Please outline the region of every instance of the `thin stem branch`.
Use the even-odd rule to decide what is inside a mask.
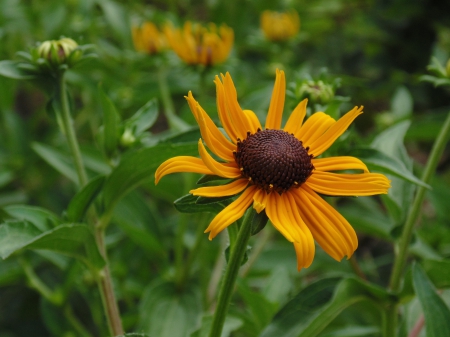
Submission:
[[[398,253],[397,253],[395,258],[389,285],[390,289],[395,292],[399,291],[401,277],[407,256],[407,252],[412,236],[414,226],[418,218],[425,195],[426,191],[426,187],[419,186],[411,208],[407,217],[399,243]],[[449,113],[435,141],[430,155],[421,178],[423,182],[429,184],[438,164],[440,158],[444,150],[445,146],[450,134],[450,113]]]
[[[247,246],[251,233],[252,220],[256,212],[252,207],[247,212],[239,231],[234,247],[231,252],[226,271],[222,282],[217,305],[212,324],[209,336],[214,337],[220,336],[222,331],[225,320],[238,274]]]
[[[79,182],[79,186],[82,187],[87,184],[88,180],[78,143],[73,125],[73,121],[70,113],[64,77],[64,72],[58,77],[58,98],[60,107],[61,119],[63,124],[64,132],[66,136],[69,147],[72,154]]]

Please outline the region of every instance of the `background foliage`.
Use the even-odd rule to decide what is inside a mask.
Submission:
[[[77,194],[75,174],[64,137],[59,131],[47,94],[35,83],[0,77],[0,256],[6,260],[0,260],[0,336],[107,336],[100,297],[90,271],[104,263],[98,252],[89,248],[92,235],[82,223],[87,204],[94,199],[98,207],[112,211],[112,224],[108,227],[106,239],[113,279],[125,330],[156,336],[204,336],[211,318],[219,278],[226,262],[222,254],[228,243],[225,233],[211,242],[202,233],[212,213],[179,213],[172,203],[192,188],[199,177],[187,174],[172,175],[154,186],[153,173],[162,161],[175,155],[196,155],[199,131],[183,97],[191,89],[206,111],[216,120],[214,75],[229,71],[234,79],[242,107],[254,110],[263,121],[267,112],[276,67],[285,69],[289,90],[285,115],[303,96],[299,89],[303,80],[321,79],[336,86],[336,102],[309,101],[313,111],[324,109],[337,116],[355,105],[365,105],[364,114],[356,120],[356,126],[330,150],[342,154],[353,154],[365,160],[369,167],[392,175],[393,186],[388,196],[379,198],[329,199],[358,231],[359,247],[356,253],[357,266],[348,261],[337,263],[318,248],[313,265],[297,274],[293,247],[269,226],[252,238],[248,264],[243,269],[223,336],[329,336],[381,336],[382,318],[376,306],[389,305],[392,295],[386,291],[394,254],[393,242],[398,237],[430,148],[449,110],[450,90],[419,81],[434,56],[444,66],[450,55],[450,3],[435,0],[421,1],[330,0],[308,1],[222,1],[218,0],[126,1],[101,0],[39,1],[1,0],[0,5],[0,60],[16,59],[16,51],[27,50],[37,42],[67,36],[82,44],[93,44],[98,57],[67,74],[76,129],[91,184]],[[450,153],[447,147],[432,182],[409,253],[418,263],[409,269],[400,295],[402,322],[399,336],[406,336],[421,319],[437,307],[445,316],[450,300],[450,225],[448,202],[450,195]],[[204,83],[197,69],[185,65],[171,52],[155,57],[135,52],[131,38],[131,26],[147,20],[162,24],[166,19],[181,25],[185,20],[225,23],[235,30],[235,46],[228,61],[206,71]],[[301,32],[295,39],[278,45],[265,41],[259,27],[259,15],[264,9],[282,10],[295,7],[301,19]],[[158,78],[165,70],[176,113],[185,123],[170,127],[162,106]],[[119,141],[129,125],[141,125],[139,141],[131,145]],[[450,329],[443,318],[433,331],[423,329],[420,336],[441,336]],[[180,211],[189,211],[190,199],[176,205]],[[205,205],[203,209],[216,211],[223,205]],[[437,297],[433,287],[442,289]],[[371,282],[369,287],[359,276]]]

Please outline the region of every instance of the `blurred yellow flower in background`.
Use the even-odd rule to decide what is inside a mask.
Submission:
[[[300,20],[298,14],[295,10],[291,10],[287,12],[279,12],[266,10],[262,12],[260,19],[261,28],[267,40],[274,41],[284,41],[289,39],[293,37],[298,34],[300,27]]]
[[[228,57],[233,46],[234,40],[234,33],[232,29],[224,24],[218,27],[213,23],[209,23],[208,28],[199,24],[188,22],[184,23],[183,29],[175,28],[170,24],[166,25],[164,30],[171,47],[182,60],[188,64],[195,65],[200,64],[206,66],[211,66],[225,61]]]
[[[147,53],[151,55],[161,52],[163,50],[168,48],[167,40],[164,34],[157,27],[154,23],[150,22],[145,22],[142,26],[138,27],[136,26],[132,27],[132,36],[134,45],[136,50],[138,51]]]
[[[193,172],[231,179],[229,183],[222,185],[202,187],[190,191],[194,196],[221,197],[240,194],[238,198],[217,214],[205,231],[210,233],[209,238],[213,238],[224,229],[243,216],[248,207],[252,206],[259,213],[264,210],[274,226],[289,241],[293,243],[296,252],[298,270],[311,265],[315,252],[314,240],[332,257],[339,261],[345,256],[351,257],[358,245],[356,233],[348,221],[319,195],[338,196],[366,196],[387,193],[391,182],[382,174],[370,173],[366,165],[356,157],[344,156],[319,158],[347,129],[356,117],[362,113],[362,107],[355,107],[337,121],[322,112],[316,112],[304,122],[307,100],[301,101],[291,114],[283,128],[281,127],[286,88],[285,73],[277,70],[276,78],[269,109],[264,129],[254,111],[242,109],[238,102],[236,89],[229,73],[215,77],[218,113],[227,138],[194,98],[191,92],[186,97],[191,110],[199,125],[202,138],[198,143],[200,158],[187,156],[174,157],[161,164],[154,174],[156,184],[165,175],[178,172]],[[363,172],[353,174],[336,172],[356,169]],[[205,148],[204,143],[221,160],[217,161]]]

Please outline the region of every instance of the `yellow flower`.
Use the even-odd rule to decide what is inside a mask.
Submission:
[[[194,189],[189,192],[195,196],[214,197],[230,196],[241,193],[237,199],[216,215],[206,230],[211,239],[243,215],[248,207],[252,205],[258,213],[264,210],[272,223],[295,247],[298,270],[311,264],[315,253],[314,240],[333,258],[339,261],[346,255],[349,259],[357,247],[357,237],[353,228],[336,210],[320,197],[318,193],[331,196],[364,196],[387,193],[390,183],[384,175],[369,172],[365,164],[357,158],[345,156],[325,158],[319,158],[362,112],[362,107],[355,107],[337,121],[322,112],[315,113],[303,123],[306,112],[307,99],[300,102],[291,114],[283,129],[281,125],[286,85],[284,72],[278,70],[264,130],[253,110],[242,110],[237,99],[237,93],[229,73],[215,78],[218,114],[223,127],[229,138],[222,133],[194,98],[190,91],[186,99],[200,127],[202,138],[198,143],[200,158],[185,156],[174,157],[161,164],[155,174],[156,184],[165,175],[177,172],[193,172],[233,179],[229,184]],[[359,174],[332,173],[343,170],[362,170]],[[205,145],[222,161],[215,160],[206,150]]]
[[[292,11],[282,13],[266,10],[261,14],[260,21],[261,28],[266,38],[271,41],[284,41],[289,39],[295,36],[299,32],[300,26],[300,20],[298,14],[295,10],[290,10]]]
[[[218,27],[213,23],[209,24],[208,28],[204,27],[199,24],[193,24],[189,21],[184,24],[183,29],[177,29],[170,25],[165,26],[165,32],[170,45],[175,52],[182,60],[188,64],[194,65],[201,64],[205,66],[211,66],[225,61],[228,57],[233,45],[234,39],[234,33],[231,28],[225,25]]]
[[[164,34],[158,30],[155,24],[151,22],[146,22],[140,27],[132,27],[132,32],[133,42],[136,50],[141,52],[145,52],[151,55],[155,54],[160,52],[168,47],[166,39]]]

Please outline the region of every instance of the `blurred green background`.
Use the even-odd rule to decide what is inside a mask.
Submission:
[[[214,75],[229,71],[236,85],[241,106],[253,110],[264,121],[277,68],[285,69],[288,86],[285,118],[301,97],[297,89],[303,80],[320,78],[335,84],[341,114],[356,105],[365,105],[364,114],[356,120],[354,132],[337,144],[335,151],[350,151],[354,145],[366,145],[391,126],[410,120],[410,126],[403,124],[406,148],[414,163],[414,171],[419,177],[433,141],[450,108],[450,90],[420,81],[433,56],[445,65],[450,55],[450,2],[435,0],[367,0],[269,1],[173,0],[169,1],[55,0],[0,0],[0,60],[16,59],[16,52],[26,50],[41,41],[69,37],[81,44],[94,44],[98,58],[68,73],[67,80],[71,91],[75,125],[90,176],[109,173],[111,162],[99,149],[102,114],[98,91],[98,83],[116,106],[124,121],[154,96],[159,99],[158,74],[162,62],[167,63],[168,84],[177,115],[192,126],[192,132],[184,135],[186,140],[197,141],[200,135],[183,96],[190,90],[209,114],[216,120]],[[226,245],[226,237],[209,242],[205,234],[200,247],[193,247],[199,226],[205,229],[211,214],[193,215],[180,214],[173,208],[173,201],[185,194],[194,186],[197,176],[180,174],[164,179],[155,187],[151,175],[143,186],[129,194],[118,204],[107,237],[112,272],[125,329],[157,336],[162,314],[175,320],[173,330],[164,330],[167,335],[180,336],[195,328],[201,317],[213,304],[211,292],[218,286],[216,278],[224,267],[220,254]],[[79,336],[105,336],[106,332],[100,299],[94,282],[82,263],[70,258],[43,251],[25,251],[0,262],[0,336]],[[41,157],[47,145],[67,156],[65,141],[47,107],[49,97],[34,83],[0,77],[0,208],[18,203],[44,207],[62,217],[76,189],[72,182]],[[294,251],[289,243],[268,227],[252,239],[252,246],[264,241],[264,248],[238,287],[229,325],[232,336],[259,336],[280,307],[304,286],[320,278],[354,273],[348,261],[337,263],[319,249],[311,267],[297,274]],[[226,62],[206,70],[204,83],[197,69],[185,65],[169,50],[161,57],[135,52],[131,37],[131,27],[147,20],[162,24],[169,20],[180,26],[184,21],[225,23],[235,31],[234,49]],[[392,240],[407,211],[400,206],[396,217],[381,198],[358,198],[338,203],[338,208],[357,230],[360,242],[356,255],[362,270],[371,281],[386,287],[393,256]],[[450,257],[448,201],[450,197],[450,154],[447,149],[438,167],[438,172],[423,211],[424,219],[415,239],[413,253],[420,259]],[[321,336],[379,336],[379,318],[370,304],[363,302],[341,314]],[[262,10],[286,10],[291,8],[298,12],[301,20],[300,33],[293,40],[278,44],[265,41],[258,24]],[[177,288],[172,284],[177,267],[176,244],[185,248],[181,258],[194,248],[200,250],[182,288]],[[69,306],[53,304],[33,288],[25,271],[29,266],[49,288],[62,295]],[[160,113],[143,146],[170,139],[175,133],[170,130],[160,103]],[[405,306],[405,327],[413,325],[418,315],[418,303],[414,301]],[[403,200],[396,205],[408,205],[412,188],[403,190]],[[349,325],[355,328],[353,332],[331,333]],[[186,230],[181,236],[176,230],[182,222]],[[136,149],[122,148],[124,156]],[[73,327],[82,323],[83,329]]]

